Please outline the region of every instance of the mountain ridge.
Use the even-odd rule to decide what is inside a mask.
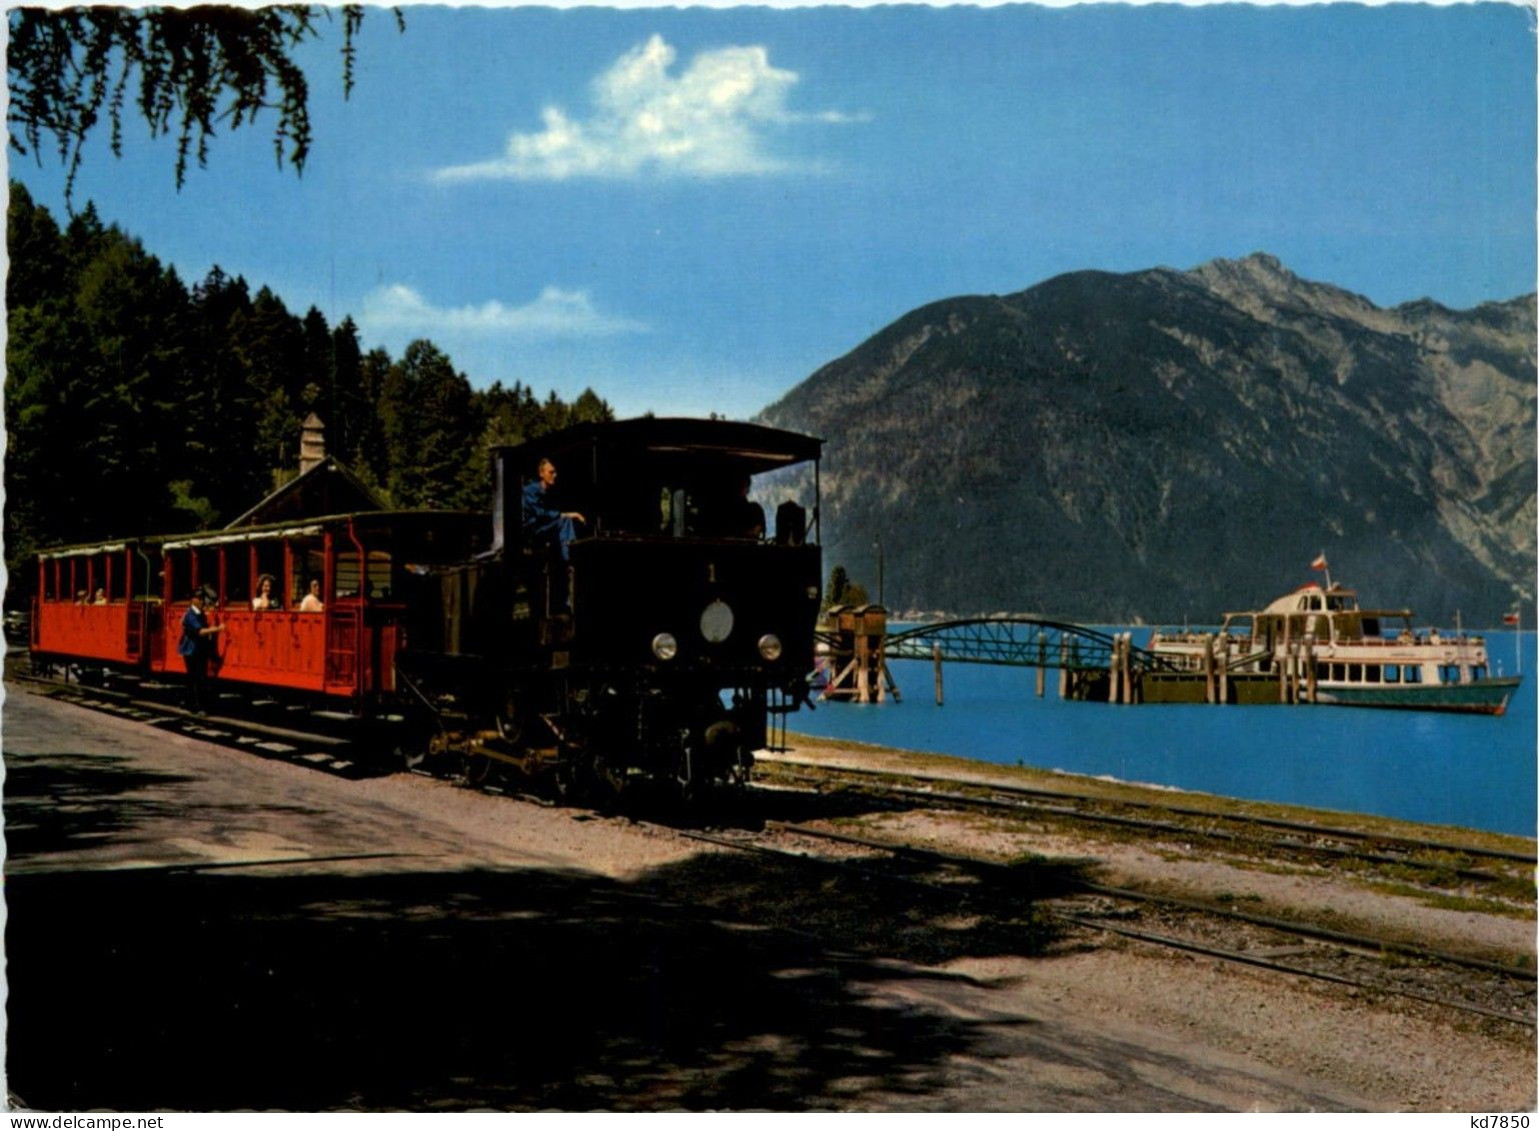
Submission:
[[[877,539],[882,542],[889,606],[963,613],[1009,610],[1108,620],[1199,618],[1277,595],[1323,549],[1383,601],[1418,603],[1428,614],[1497,617],[1533,579],[1535,371],[1533,294],[1457,312],[1425,298],[1385,309],[1343,288],[1300,278],[1273,256],[1260,253],[1192,268],[1069,272],[1010,295],[963,295],[919,306],[816,372],[759,415],[763,422],[813,432],[829,440],[823,474],[823,526],[829,556],[874,590]],[[1203,561],[1199,577],[1184,563]]]

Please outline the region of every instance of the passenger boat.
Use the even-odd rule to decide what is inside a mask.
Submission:
[[[1328,582],[1325,586],[1312,582],[1256,611],[1226,613],[1218,633],[1154,632],[1147,648],[1174,673],[1172,682],[1204,673],[1211,702],[1280,702],[1449,711],[1502,715],[1522,676],[1493,676],[1484,639],[1458,630],[1446,637],[1436,629],[1417,630],[1411,610],[1368,610],[1360,607],[1356,592]]]

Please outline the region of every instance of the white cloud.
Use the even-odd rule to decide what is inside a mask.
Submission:
[[[372,333],[393,330],[427,334],[459,333],[535,337],[584,337],[644,332],[649,328],[643,323],[602,314],[597,310],[586,292],[547,286],[534,301],[521,306],[508,306],[494,300],[478,305],[447,308],[433,305],[408,285],[396,284],[377,289],[364,298],[361,320]]]
[[[440,182],[485,179],[560,180],[577,177],[623,178],[643,174],[707,177],[757,175],[812,168],[774,155],[765,137],[769,128],[807,122],[839,123],[860,120],[861,116],[831,111],[809,114],[795,113],[786,108],[787,91],[799,80],[795,73],[772,66],[763,46],[735,46],[699,53],[677,77],[670,72],[676,59],[676,50],[657,35],[625,55],[593,82],[593,115],[577,121],[556,105],[542,110],[543,129],[534,133],[512,133],[502,156],[487,161],[444,168],[434,174]]]

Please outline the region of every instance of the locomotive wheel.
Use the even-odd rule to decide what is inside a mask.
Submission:
[[[428,738],[422,728],[408,723],[394,723],[377,722],[371,726],[369,734],[370,745],[381,753],[390,767],[409,772],[416,769],[424,763],[428,754]]]
[[[467,753],[462,756],[462,776],[466,785],[478,789],[485,785],[490,776],[492,765],[492,759],[484,755]]]
[[[583,804],[590,792],[589,784],[585,777],[572,762],[564,762],[551,773],[551,788],[557,800],[562,804],[577,806]]]
[[[425,762],[427,753],[425,745],[411,740],[410,738],[403,737],[395,740],[389,745],[389,758],[393,764],[406,771],[415,770]]]

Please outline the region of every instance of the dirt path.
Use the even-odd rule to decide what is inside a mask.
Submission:
[[[32,1108],[559,1110],[1529,1110],[1535,1103],[1534,1034],[1351,998],[1284,978],[1114,944],[1017,958],[995,925],[919,919],[901,896],[700,845],[667,828],[470,792],[443,781],[404,775],[352,780],[83,711],[10,688],[3,710],[6,787],[10,1089]],[[1439,934],[1471,933],[1532,948],[1532,921],[1467,922],[1429,918]],[[1083,842],[1037,846],[1068,854],[1094,851],[1118,868],[1177,866]],[[1304,883],[1299,899],[1344,899],[1339,876]]]

